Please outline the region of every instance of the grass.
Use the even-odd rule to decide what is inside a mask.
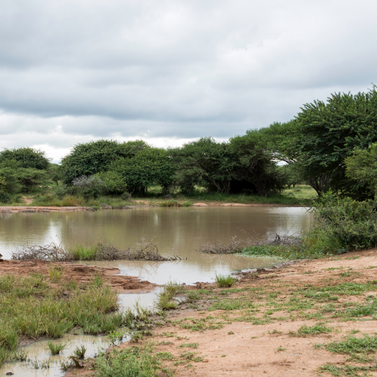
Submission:
[[[68,343],[59,343],[55,344],[51,341],[48,341],[48,347],[52,355],[56,355],[60,354],[60,352],[64,350],[66,347]]]
[[[75,327],[83,328],[84,333],[95,335],[112,331],[124,325],[126,321],[126,314],[114,313],[118,307],[117,292],[107,285],[98,286],[91,282],[87,284],[73,285],[60,279],[53,285],[56,277],[53,273],[50,279],[41,275],[35,274],[27,277],[16,277],[12,275],[0,276],[0,364],[8,360],[18,347],[20,337],[25,337],[31,339],[37,339],[43,336],[54,339],[59,338]]]
[[[215,279],[218,286],[222,288],[225,288],[233,286],[233,284],[238,280],[230,275],[224,275],[216,274],[216,275]]]
[[[99,209],[105,204],[115,208],[121,208],[124,206],[137,205],[136,200],[143,200],[148,201],[150,205],[154,206],[171,207],[183,207],[190,206],[196,201],[213,201],[218,202],[251,204],[255,203],[266,204],[299,205],[310,206],[316,197],[316,193],[310,186],[302,185],[298,185],[294,188],[284,190],[281,194],[277,194],[267,197],[262,197],[254,195],[234,194],[208,193],[201,187],[197,187],[195,191],[189,195],[184,195],[178,190],[171,193],[174,198],[167,200],[161,198],[162,194],[162,188],[158,186],[149,188],[147,193],[141,197],[137,196],[128,199],[124,199],[120,196],[103,196],[96,198],[86,199],[80,196],[67,194],[62,197],[58,196],[53,192],[56,188],[55,184],[51,184],[42,188],[33,194],[27,195],[33,199],[32,206],[55,206],[59,207],[70,206],[87,206]],[[15,195],[6,203],[0,203],[0,205],[25,205],[22,200],[22,195]]]
[[[160,373],[162,366],[157,356],[153,354],[153,350],[152,347],[148,345],[144,347],[137,347],[127,348],[120,351],[114,350],[108,355],[100,354],[96,361],[94,377],[111,377],[115,376],[120,377],[157,377]]]
[[[168,310],[175,309],[177,306],[177,302],[173,301],[172,300],[176,294],[182,290],[182,286],[178,284],[173,282],[168,282],[164,287],[162,292],[160,292],[157,296],[155,303],[158,308],[162,310]]]
[[[325,345],[326,350],[335,353],[342,354],[346,354],[350,356],[352,360],[359,362],[365,362],[370,361],[370,358],[365,356],[367,355],[376,353],[377,347],[377,336],[364,335],[363,337],[359,337],[349,336],[343,340],[338,342],[332,342]]]
[[[87,348],[83,345],[76,347],[73,352],[73,356],[79,359],[84,359]]]
[[[73,260],[88,261],[97,259],[96,258],[96,256],[99,249],[98,244],[92,245],[88,245],[86,246],[82,244],[78,244],[74,246],[71,246],[68,250],[68,252]]]
[[[333,332],[335,330],[331,327],[327,327],[324,323],[318,323],[312,326],[307,326],[306,324],[300,327],[297,332],[290,332],[289,334],[293,336],[303,337],[313,335],[325,334]]]

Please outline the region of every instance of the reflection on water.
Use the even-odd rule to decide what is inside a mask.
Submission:
[[[30,359],[28,363],[22,362],[5,363],[0,369],[0,376],[4,376],[7,372],[13,372],[15,377],[19,376],[26,377],[33,377],[40,376],[53,377],[63,376],[64,372],[60,371],[60,361],[68,361],[68,356],[72,355],[75,348],[83,345],[87,349],[85,357],[93,357],[110,346],[110,341],[108,337],[103,337],[84,335],[65,335],[63,338],[51,341],[55,344],[67,343],[66,347],[60,354],[52,357],[48,347],[47,340],[39,341],[24,347],[20,347],[18,351],[25,351]],[[43,362],[49,362],[49,368],[47,369],[41,368]],[[34,365],[35,363],[39,368],[38,370]]]
[[[120,248],[126,248],[144,237],[156,241],[161,253],[165,255],[178,255],[184,259],[180,262],[156,262],[134,261],[94,262],[99,265],[119,267],[122,274],[134,275],[158,284],[163,284],[170,280],[189,284],[198,281],[208,281],[214,278],[216,272],[222,274],[237,270],[254,267],[271,266],[273,261],[262,258],[250,258],[227,255],[222,256],[201,254],[195,251],[204,242],[219,241],[228,242],[234,235],[245,239],[245,233],[256,241],[272,237],[276,234],[298,234],[310,225],[311,217],[304,208],[290,207],[213,207],[211,208],[138,208],[127,210],[105,210],[97,212],[81,212],[18,214],[13,214],[0,219],[0,254],[9,259],[11,251],[27,242],[33,244],[45,244],[52,241],[61,242],[67,246],[77,243],[110,242]]]
[[[68,246],[77,243],[110,242],[120,248],[126,248],[144,237],[156,241],[162,255],[179,255],[183,260],[178,262],[119,261],[109,262],[90,262],[94,264],[118,267],[122,274],[133,275],[160,285],[170,280],[188,284],[200,281],[211,281],[216,273],[227,274],[231,271],[257,267],[269,267],[275,262],[271,259],[259,258],[250,258],[228,255],[212,255],[202,254],[195,251],[203,243],[217,241],[228,242],[234,235],[244,239],[246,232],[255,242],[275,237],[275,233],[297,235],[310,225],[311,217],[304,208],[233,207],[217,208],[138,208],[127,210],[114,210],[90,212],[36,213],[3,214],[0,218],[0,252],[6,258],[10,258],[12,250],[27,243],[32,244],[46,244],[52,241]],[[50,358],[51,366],[48,370],[36,370],[24,363],[7,363],[0,370],[0,376],[12,371],[17,376],[44,376],[48,377],[59,376],[63,374],[59,369],[59,360],[71,354],[75,347],[83,344],[88,349],[87,356],[93,356],[99,349],[109,347],[109,338],[80,335],[66,335],[60,342],[71,341],[61,356],[49,356],[47,341],[37,342],[24,348],[29,354],[29,358],[42,361]],[[144,294],[127,294],[119,295],[120,308],[131,308],[137,300],[141,306],[152,306],[158,290]]]

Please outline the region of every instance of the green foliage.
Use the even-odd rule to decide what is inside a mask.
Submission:
[[[60,354],[60,352],[64,350],[66,347],[68,343],[58,343],[54,344],[52,341],[48,341],[48,347],[52,355],[56,355]]]
[[[216,277],[215,279],[218,286],[222,288],[229,287],[233,286],[237,279],[228,274],[228,276],[219,274],[216,273]]]
[[[102,195],[120,195],[125,196],[128,194],[127,191],[127,185],[123,178],[120,175],[113,171],[108,171],[103,173],[99,173],[98,176],[101,179],[102,183]]]
[[[49,165],[49,160],[45,156],[45,152],[28,147],[24,147],[22,148],[16,148],[11,150],[7,149],[1,152],[0,153],[0,163],[8,162],[12,160],[18,162],[19,167],[28,169],[29,168],[40,170],[44,170],[48,169]]]
[[[157,298],[155,303],[158,308],[162,310],[169,310],[173,309],[177,307],[177,302],[173,301],[172,300],[177,293],[182,289],[181,285],[178,284],[173,282],[168,282],[164,287],[163,291],[158,294]]]
[[[122,349],[121,351],[113,350],[108,356],[101,354],[96,360],[95,373],[95,377],[111,377],[115,376],[120,377],[156,377],[159,375],[160,363],[156,355],[153,355],[150,347],[143,348],[135,347]]]
[[[301,136],[298,145],[303,176],[317,192],[321,195],[331,189],[336,193],[343,195],[348,195],[362,200],[371,196],[363,182],[351,179],[346,176],[345,159],[351,155],[355,149],[367,149],[372,143],[377,142],[377,91],[374,86],[368,93],[359,93],[355,95],[342,93],[332,94],[326,102],[318,101],[309,104],[305,104],[296,118],[301,131]]]
[[[316,208],[314,211],[317,221],[317,226],[327,230],[334,237],[339,241],[341,247],[345,249],[363,249],[375,247],[377,243],[377,203],[371,200],[360,202],[347,198],[341,199],[328,192],[323,198],[319,200]]]
[[[74,147],[72,152],[62,160],[62,178],[66,184],[70,184],[74,178],[93,175],[97,173],[102,173],[108,171],[111,163],[121,158],[130,159],[137,155],[141,151],[148,148],[147,144],[140,140],[122,143],[111,140],[99,140],[86,143],[78,144]]]
[[[28,193],[38,188],[45,183],[47,175],[45,171],[32,168],[26,168],[20,167],[20,163],[13,160],[8,161],[4,161],[0,163],[0,201],[8,201],[12,195],[19,193]]]
[[[127,186],[129,192],[134,193],[132,192],[145,193],[146,188],[156,185],[161,185],[166,191],[172,182],[173,171],[173,166],[168,154],[165,150],[156,148],[146,148],[140,152],[134,157],[130,159],[123,158],[118,160],[111,164],[109,170],[117,174]]]
[[[209,137],[185,144],[182,148],[171,149],[168,151],[175,165],[175,181],[181,188],[184,193],[190,193],[194,191],[195,186],[201,186],[206,188],[210,192],[227,193],[233,193],[246,192],[250,194],[255,193],[259,195],[265,195],[275,190],[279,190],[283,186],[280,177],[276,173],[275,165],[271,161],[270,156],[264,153],[263,149],[257,149],[257,145],[251,137],[247,136],[233,138],[229,143],[218,143],[213,139]]]
[[[17,277],[10,275],[0,276],[0,359],[6,360],[5,356],[9,357],[12,352],[16,350],[20,337],[35,339],[44,336],[51,338],[59,338],[74,327],[81,327],[85,333],[94,334],[107,333],[122,326],[126,319],[126,315],[121,313],[111,314],[118,308],[117,293],[108,286],[97,286],[93,283],[77,288],[73,285],[64,283],[59,277],[56,289],[50,286],[43,276],[35,275],[28,277]],[[68,292],[68,296],[62,296],[61,292]]]
[[[322,334],[333,332],[335,330],[331,327],[327,327],[324,323],[318,323],[312,326],[308,326],[305,324],[298,329],[297,332],[290,332],[289,334],[293,336],[306,336]]]
[[[346,173],[347,177],[360,182],[366,186],[372,195],[373,194],[376,198],[377,182],[377,143],[374,143],[367,149],[362,150],[358,149],[353,152],[352,156],[345,158],[346,168]]]

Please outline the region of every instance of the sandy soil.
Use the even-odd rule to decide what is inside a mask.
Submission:
[[[0,260],[0,275],[11,274],[20,276],[32,273],[40,273],[48,276],[49,272],[49,268],[59,266],[63,269],[63,274],[62,279],[67,281],[72,280],[79,282],[86,283],[93,279],[93,277],[99,274],[104,281],[108,282],[120,293],[139,293],[148,292],[154,289],[157,286],[147,281],[141,281],[138,277],[118,275],[121,271],[116,268],[105,268],[94,266],[89,266],[76,263],[65,262],[54,263],[39,261],[22,261]]]
[[[176,367],[176,377],[268,376],[313,376],[318,375],[319,368],[329,362],[340,368],[349,363],[349,356],[331,353],[323,348],[315,348],[314,345],[344,339],[346,335],[357,333],[360,337],[364,334],[375,335],[377,327],[377,320],[371,317],[357,318],[345,321],[334,314],[357,303],[365,304],[367,296],[376,297],[377,285],[373,291],[355,295],[338,294],[338,299],[333,301],[337,307],[329,313],[321,311],[322,306],[330,302],[313,301],[313,308],[291,311],[287,309],[275,310],[269,323],[257,323],[247,319],[247,310],[209,310],[211,303],[201,300],[194,305],[186,304],[181,305],[179,310],[171,312],[166,326],[155,329],[152,338],[143,338],[157,345],[155,352],[170,352],[178,361],[183,351],[192,351],[203,358],[203,362],[192,362],[190,369],[183,363]],[[224,293],[226,289],[215,288],[214,284],[200,283],[190,289],[198,292],[204,288],[221,298],[233,300],[251,300],[256,306],[255,315],[265,319],[273,296],[276,303],[287,303],[295,297],[297,289],[307,287],[310,283],[314,290],[346,283],[360,284],[377,281],[377,249],[361,252],[355,252],[336,257],[312,261],[305,261],[278,269],[267,269],[254,273],[244,273],[229,293]],[[328,334],[293,336],[291,332],[296,332],[303,325],[312,326],[320,321],[333,328],[332,332]],[[222,328],[208,329],[197,331],[181,326],[180,323],[193,323],[206,320],[215,321],[222,321]],[[78,375],[90,375],[90,371],[84,370],[70,370],[66,377]],[[182,343],[198,343],[198,349],[181,348]],[[307,318],[309,313],[322,313],[323,319]],[[120,349],[141,344],[124,343]],[[350,363],[355,366],[366,366],[370,364]],[[377,372],[371,371],[367,376],[377,376]],[[298,300],[297,304],[309,299],[303,297]],[[322,372],[322,376],[331,376],[326,372]]]

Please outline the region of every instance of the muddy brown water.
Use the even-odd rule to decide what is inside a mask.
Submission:
[[[223,207],[189,208],[136,208],[124,210],[104,210],[96,212],[26,213],[0,214],[0,252],[5,259],[10,259],[12,251],[26,243],[33,244],[47,244],[53,241],[68,246],[80,243],[89,244],[96,242],[111,242],[115,247],[126,248],[143,238],[153,239],[157,244],[162,255],[178,255],[183,259],[179,262],[116,261],[112,262],[89,262],[97,265],[118,267],[122,274],[133,275],[157,284],[163,284],[169,281],[190,284],[197,282],[212,281],[216,274],[224,274],[243,269],[259,267],[271,267],[277,260],[262,258],[251,258],[229,255],[224,256],[203,254],[196,251],[203,243],[216,241],[227,242],[234,236],[241,238],[251,237],[255,242],[273,238],[277,234],[299,235],[301,231],[308,228],[312,221],[312,217],[305,208],[295,207]],[[25,347],[31,358],[41,361],[51,360],[50,368],[46,370],[38,369],[24,363],[9,363],[0,368],[0,376],[11,371],[17,376],[62,376],[58,363],[59,358],[49,356],[47,351],[47,341],[41,341]],[[62,356],[70,355],[77,344],[85,344],[89,350],[88,357],[109,344],[108,338],[82,335],[67,336],[72,340]],[[119,295],[120,306],[125,308],[133,306],[137,300],[143,306],[152,306],[157,292],[143,294]]]

